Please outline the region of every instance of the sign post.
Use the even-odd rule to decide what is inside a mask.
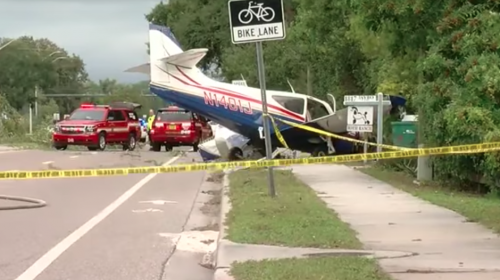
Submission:
[[[381,144],[383,144],[383,107],[391,105],[390,100],[385,99],[383,93],[378,93],[375,95],[360,95],[356,96],[352,95],[344,96],[344,105],[348,106],[347,121],[347,131],[352,132],[361,132],[365,141],[364,148],[364,153],[367,153],[368,148],[365,132],[373,132],[373,127],[374,107],[377,107],[377,152],[381,152],[382,150]]]
[[[229,0],[228,4],[231,34],[233,44],[248,43],[255,43],[257,59],[260,89],[261,89],[262,107],[262,119],[265,142],[266,156],[267,159],[272,159],[271,128],[267,107],[265,71],[262,41],[281,40],[286,36],[285,29],[284,8],[282,0],[261,0],[257,1],[239,0]],[[274,183],[273,171],[272,167],[269,167],[269,194],[273,197],[276,195]]]

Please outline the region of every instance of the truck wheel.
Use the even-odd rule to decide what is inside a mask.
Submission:
[[[193,144],[193,151],[196,152],[199,150],[199,142],[195,142],[197,143]]]
[[[137,142],[136,141],[135,135],[132,133],[130,133],[128,137],[128,140],[126,144],[122,144],[124,145],[122,147],[124,151],[126,150],[133,151],[136,147]]]
[[[106,134],[104,132],[100,132],[99,134],[98,141],[98,149],[102,151],[104,151],[107,145],[106,138]]]
[[[151,145],[152,151],[160,151],[161,149],[161,143],[155,142],[151,142]]]
[[[57,150],[65,150],[67,149],[67,145],[54,145],[54,148]]]
[[[166,144],[165,147],[165,151],[168,152],[173,150],[173,146],[172,146],[168,144]]]

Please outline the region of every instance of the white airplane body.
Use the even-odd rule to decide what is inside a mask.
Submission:
[[[262,117],[262,102],[260,89],[216,81],[206,76],[196,66],[206,54],[208,49],[192,49],[184,52],[168,27],[150,24],[149,32],[150,48],[150,63],[132,68],[126,72],[138,72],[150,75],[150,91],[164,100],[175,103],[179,106],[204,116],[225,127],[250,139],[250,144],[261,150],[264,146],[258,128],[263,126]],[[266,90],[267,98],[268,113],[274,118],[290,149],[311,153],[316,149],[327,145],[325,139],[316,134],[292,127],[278,121],[283,120],[291,122],[310,126],[333,133],[346,134],[346,127],[347,109],[335,112],[327,102],[307,95],[282,91]],[[282,146],[272,131],[273,147]],[[392,106],[386,106],[385,111],[389,111]]]

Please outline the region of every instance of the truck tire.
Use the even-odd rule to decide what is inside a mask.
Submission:
[[[127,140],[127,143],[123,144],[122,148],[123,148],[124,152],[126,150],[132,151],[136,148],[137,142],[134,133],[130,133]]]
[[[194,143],[192,147],[193,147],[193,151],[196,152],[199,150],[199,142],[195,142],[197,143]]]
[[[156,152],[161,150],[161,143],[157,142],[151,142],[151,147],[152,151],[155,151]]]
[[[65,150],[67,149],[67,145],[54,145],[54,148],[57,150]]]
[[[98,144],[97,148],[102,151],[104,151],[105,150],[107,145],[106,138],[106,133],[104,132],[100,132],[98,138]]]

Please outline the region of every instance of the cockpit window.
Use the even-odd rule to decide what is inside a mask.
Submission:
[[[104,120],[105,114],[106,111],[101,109],[94,110],[90,109],[79,109],[75,111],[74,111],[72,115],[69,118],[69,120],[83,120],[100,121]]]
[[[304,112],[305,102],[304,98],[290,97],[285,96],[273,95],[272,98],[282,106],[287,109],[295,113],[302,115]]]
[[[323,104],[311,98],[308,98],[307,108],[308,112],[310,115],[311,120],[315,120],[316,119],[321,118],[330,114],[329,112]]]

